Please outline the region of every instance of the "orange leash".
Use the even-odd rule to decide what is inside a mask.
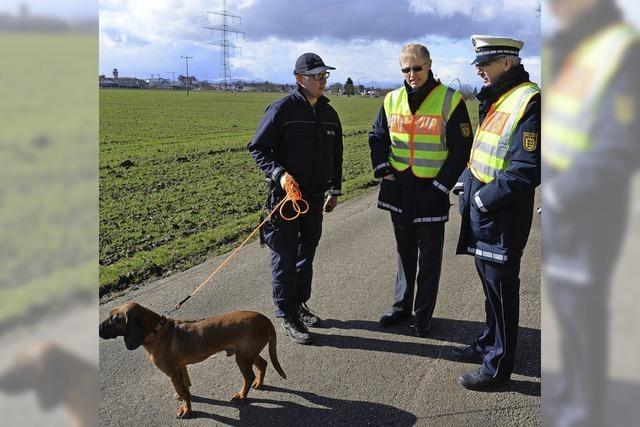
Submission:
[[[303,199],[297,184],[288,174],[285,179],[285,187],[286,195],[273,209],[267,216],[249,235],[203,282],[193,290],[191,294],[175,305],[174,309],[168,312],[168,314],[178,309],[189,299],[195,294],[229,262],[237,253],[273,215],[278,209],[281,217],[285,220],[289,221],[293,220],[306,213],[309,208],[308,202]],[[283,209],[287,202],[291,202],[295,215],[287,218],[283,213]]]

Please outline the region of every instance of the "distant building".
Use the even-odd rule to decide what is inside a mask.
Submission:
[[[106,76],[100,74],[99,79],[99,87],[106,88],[116,87],[125,88],[148,88],[149,84],[144,80],[136,78],[130,77],[107,78]]]
[[[170,79],[160,78],[151,78],[145,80],[147,84],[148,88],[159,89],[170,89],[173,87],[173,83]]]

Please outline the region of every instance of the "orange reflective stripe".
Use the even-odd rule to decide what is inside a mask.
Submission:
[[[499,111],[495,111],[486,117],[481,126],[480,130],[496,134],[501,135],[510,115],[509,113]]]
[[[396,133],[410,134],[413,130],[413,134],[422,135],[440,135],[443,125],[443,119],[441,116],[433,115],[416,115],[416,116],[397,114],[391,114],[390,131]]]
[[[409,143],[410,155],[408,164],[411,168],[414,164],[414,152],[415,146],[414,141],[415,123],[413,119],[415,117],[411,115],[411,119],[409,123],[409,127],[408,131],[409,135]]]
[[[422,115],[418,116],[415,116],[414,122],[415,124],[414,133],[420,135],[440,135],[442,128],[442,122],[443,118],[441,116],[431,115]]]
[[[587,66],[584,64],[575,64],[575,58],[571,57],[564,66],[557,81],[557,85],[553,89],[559,89],[560,93],[580,99],[585,99],[588,93],[591,89],[594,82],[594,78],[597,73],[596,66]]]

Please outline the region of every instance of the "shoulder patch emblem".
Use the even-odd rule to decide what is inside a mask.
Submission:
[[[470,123],[461,123],[460,126],[463,137],[470,137],[472,133],[471,131],[471,127]]]
[[[538,134],[533,132],[523,132],[523,146],[526,151],[530,151],[530,152],[534,151],[537,147],[538,141]]]
[[[617,122],[623,125],[628,125],[634,120],[635,116],[635,111],[634,100],[631,96],[625,95],[618,95],[614,100],[614,115]]]

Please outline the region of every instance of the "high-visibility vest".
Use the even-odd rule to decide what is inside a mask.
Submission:
[[[622,23],[606,28],[583,42],[567,60],[563,66],[557,79],[545,94],[545,100],[543,112],[543,137],[545,142],[542,152],[543,161],[554,169],[563,170],[569,168],[578,154],[589,149],[593,142],[591,135],[598,123],[597,111],[603,95],[620,64],[628,47],[638,39],[638,33],[629,25]]]
[[[404,86],[387,94],[384,101],[384,107],[388,123],[391,142],[391,148],[388,160],[391,166],[398,171],[406,171],[409,167],[414,175],[421,178],[435,178],[448,156],[448,150],[446,142],[446,124],[452,113],[462,99],[462,95],[457,91],[440,83],[429,93],[416,112],[412,114],[409,105],[407,91]]]
[[[475,177],[486,184],[493,181],[497,175],[508,167],[509,163],[507,156],[517,124],[523,116],[527,106],[532,97],[541,91],[535,83],[525,82],[516,86],[505,93],[490,107],[486,116],[475,135],[469,162],[469,168]]]

